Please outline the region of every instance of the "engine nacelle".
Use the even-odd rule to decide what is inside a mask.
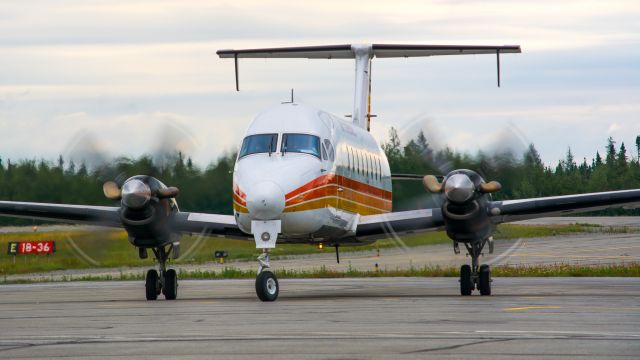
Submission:
[[[494,229],[487,211],[490,200],[490,194],[484,191],[487,185],[480,175],[475,172],[470,170],[463,169],[452,171],[447,175],[442,184],[442,191],[444,192],[445,200],[441,208],[447,234],[452,240],[459,242],[470,242],[489,237]],[[499,185],[493,185],[499,187]]]
[[[123,225],[129,236],[129,241],[134,245],[140,247],[156,247],[179,241],[180,235],[170,231],[169,223],[173,215],[179,211],[176,200],[172,197],[167,197],[166,194],[174,188],[169,188],[157,179],[150,176],[138,175],[125,180],[121,190],[121,202],[120,217]]]

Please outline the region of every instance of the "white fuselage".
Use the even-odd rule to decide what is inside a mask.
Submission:
[[[338,242],[353,236],[359,216],[391,212],[391,176],[386,156],[373,137],[365,130],[330,114],[305,105],[293,103],[286,103],[274,106],[257,115],[248,128],[242,148],[234,167],[233,182],[233,204],[236,221],[242,231],[252,234],[252,221],[281,220],[280,240],[292,242]]]

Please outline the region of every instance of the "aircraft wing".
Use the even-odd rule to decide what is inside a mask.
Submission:
[[[220,236],[239,239],[249,239],[253,241],[253,236],[245,234],[241,231],[236,223],[234,216],[230,215],[223,215],[202,213],[184,212],[180,212],[175,215],[172,228],[176,231],[184,233],[208,235],[211,236]]]
[[[373,240],[417,232],[440,230],[444,227],[444,222],[441,211],[438,207],[434,209],[426,209],[406,211],[383,214],[361,216],[357,226],[356,234],[356,238],[364,240]]]
[[[490,207],[489,211],[495,224],[552,216],[565,215],[576,213],[602,210],[610,208],[636,208],[640,207],[640,189],[630,190],[604,192],[572,195],[537,198],[502,201],[493,202]]]
[[[0,201],[0,216],[34,219],[75,224],[83,224],[122,228],[123,226],[120,216],[120,207],[77,205],[45,203],[23,202]],[[253,238],[241,232],[236,223],[233,216],[212,214],[184,212],[178,212],[173,217],[169,226],[173,232],[199,234],[213,236],[221,236],[244,239]]]
[[[86,224],[115,227],[123,227],[119,215],[119,207],[76,205],[45,203],[22,202],[0,201],[0,215],[4,216],[70,223],[77,224]]]
[[[493,223],[497,224],[551,216],[564,215],[615,208],[640,208],[640,189],[632,190],[616,191],[560,196],[513,200],[491,202],[488,211]],[[444,229],[445,221],[440,208],[407,211],[376,215],[362,216],[357,226],[356,235],[358,239],[369,240],[387,238],[397,235]]]

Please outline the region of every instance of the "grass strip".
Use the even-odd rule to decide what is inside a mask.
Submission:
[[[586,266],[566,264],[548,265],[523,265],[513,266],[505,265],[492,267],[492,277],[640,277],[640,263],[629,263],[598,266]],[[459,277],[459,267],[420,267],[405,269],[386,270],[381,269],[377,271],[349,269],[345,271],[337,271],[323,266],[316,269],[306,270],[297,270],[283,269],[275,271],[280,279],[342,278],[402,277]],[[46,276],[32,279],[8,279],[0,280],[0,284],[36,283],[82,281],[110,281],[143,280],[146,272],[134,273],[121,272],[118,276],[106,275],[89,275],[67,276],[55,279]],[[198,279],[209,280],[232,279],[253,279],[257,276],[255,270],[243,270],[232,267],[226,267],[221,270],[179,270],[178,275],[179,279]]]
[[[15,257],[0,253],[0,278],[6,275],[74,269],[134,267],[144,267],[153,266],[153,259],[142,260],[138,258],[138,251],[128,242],[126,231],[83,232],[75,231],[0,234],[0,249],[6,249],[8,242],[19,241],[56,240],[56,253],[50,256],[44,255],[23,255]],[[253,241],[248,241],[208,237],[184,236],[181,241],[182,257],[173,264],[202,264],[214,260],[213,253],[218,250],[226,250],[230,256],[226,260],[254,260],[259,253],[255,248]],[[622,227],[607,227],[585,224],[542,226],[536,225],[504,224],[497,227],[494,237],[496,240],[555,236],[585,233],[627,233],[639,230]],[[307,244],[281,244],[271,254],[273,260],[299,255],[326,253],[333,253],[334,249],[328,246],[321,250]],[[402,236],[401,240],[404,245],[410,247],[440,244],[450,244],[451,241],[443,231]],[[341,247],[342,252],[374,251],[378,249],[399,247],[398,240],[385,239],[369,245],[354,247]]]

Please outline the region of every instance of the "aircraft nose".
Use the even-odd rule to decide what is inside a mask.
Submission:
[[[251,192],[247,193],[246,201],[249,212],[253,219],[258,220],[275,220],[280,218],[285,206],[285,196],[283,190],[276,183],[269,181],[261,181],[253,186]]]

